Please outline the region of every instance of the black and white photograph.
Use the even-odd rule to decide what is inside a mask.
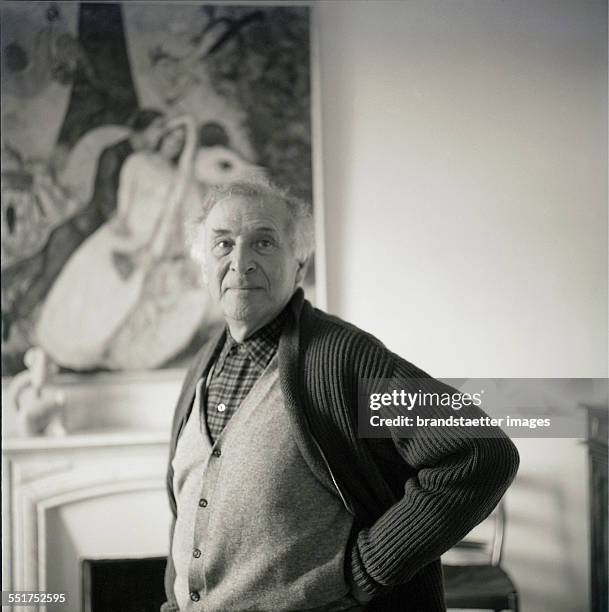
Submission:
[[[608,216],[608,8],[606,0],[408,0],[4,1],[0,3],[2,422],[2,609],[78,612],[442,612],[447,611],[608,612],[609,221]]]

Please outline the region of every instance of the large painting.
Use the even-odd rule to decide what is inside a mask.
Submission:
[[[196,264],[185,245],[183,225],[210,186],[252,175],[263,176],[312,203],[310,9],[304,6],[149,3],[4,2],[1,7],[2,73],[2,373],[9,376],[23,369],[23,357],[28,348],[38,345],[60,367],[77,371],[150,369],[183,363],[217,322]],[[314,270],[307,283],[314,286]]]

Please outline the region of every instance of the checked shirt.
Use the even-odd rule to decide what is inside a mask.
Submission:
[[[285,309],[272,321],[241,343],[237,343],[226,329],[224,344],[213,367],[213,372],[208,388],[205,412],[207,426],[212,442],[217,439],[232,416],[238,408],[276,353],[282,329],[287,316]]]

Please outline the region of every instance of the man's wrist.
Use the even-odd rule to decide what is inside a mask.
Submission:
[[[346,564],[347,584],[349,586],[351,595],[360,603],[365,604],[372,600],[376,593],[374,587],[376,584],[366,573],[362,563],[357,544],[357,536],[351,540],[350,547],[348,551],[349,559],[348,563]]]

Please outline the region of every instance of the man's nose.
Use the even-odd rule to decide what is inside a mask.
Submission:
[[[232,270],[240,274],[246,274],[252,272],[256,269],[256,264],[251,249],[244,245],[235,245],[232,252],[231,264],[230,266]]]

